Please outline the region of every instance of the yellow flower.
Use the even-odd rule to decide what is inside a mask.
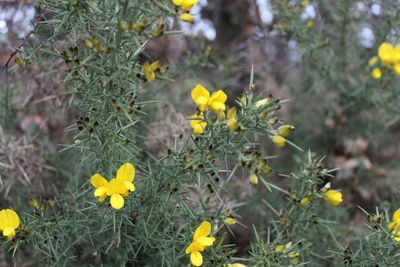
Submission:
[[[255,104],[256,107],[259,107],[269,103],[270,99],[271,98],[264,98],[264,99],[257,101]]]
[[[207,125],[207,122],[204,121],[204,117],[203,113],[199,113],[201,114],[196,114],[192,115],[190,122],[190,124],[193,130],[193,133],[196,135],[203,133]]]
[[[125,163],[119,168],[117,172],[116,177],[108,181],[99,174],[96,174],[91,177],[91,184],[97,189],[93,192],[95,197],[99,197],[98,201],[103,202],[110,195],[110,202],[111,206],[115,209],[121,209],[124,205],[124,200],[123,196],[127,196],[129,191],[133,192],[135,189],[135,187],[132,182],[133,182],[135,174],[135,169],[133,165],[129,163]]]
[[[202,86],[198,84],[191,92],[191,94],[192,98],[201,111],[204,111],[207,107],[212,111],[217,114],[220,110],[224,111],[226,108],[225,103],[227,100],[227,95],[221,90],[219,90],[210,95],[210,92]]]
[[[238,222],[234,219],[230,217],[229,217],[224,220],[225,224],[229,225],[233,225],[237,223]]]
[[[180,15],[179,19],[185,22],[192,23],[194,20],[194,16],[188,13],[184,13]]]
[[[328,190],[325,194],[325,200],[329,202],[330,204],[334,205],[338,205],[343,201],[342,197],[342,193],[335,190]]]
[[[209,246],[210,246],[214,243],[215,239],[214,237],[208,237],[208,236],[211,232],[211,223],[207,221],[203,221],[199,227],[195,230],[193,237],[193,241],[186,249],[186,254],[190,253],[190,257],[191,263],[195,266],[201,266],[203,262],[203,258],[200,252],[202,251]]]
[[[310,199],[306,197],[307,198],[303,198],[300,202],[300,204],[304,206],[308,206],[310,203]]]
[[[235,264],[230,264],[226,267],[248,267],[246,265],[239,263],[233,263]]]
[[[278,135],[279,135],[283,137],[285,137],[289,135],[289,134],[295,130],[295,127],[291,125],[284,125],[278,128]]]
[[[399,232],[400,224],[400,209],[397,209],[393,215],[392,219],[393,221],[388,226],[391,231],[395,236],[394,235],[394,239],[396,242],[400,242],[400,230]]]
[[[236,107],[234,107],[230,109],[227,114],[227,126],[231,131],[235,131],[239,130],[240,126],[237,121],[237,116],[236,118],[237,112]]]
[[[393,69],[396,74],[396,75],[400,75],[400,63],[395,63],[393,67]]]
[[[258,178],[256,174],[251,174],[249,178],[251,184],[256,185],[258,184]]]
[[[371,72],[371,76],[375,79],[380,79],[382,75],[382,72],[380,68],[376,68]]]
[[[4,209],[0,211],[0,231],[2,231],[3,235],[3,236],[7,236],[7,239],[10,240],[15,236],[15,229],[17,229],[18,228],[20,224],[20,220],[16,212],[10,209]]]
[[[377,64],[378,62],[378,57],[376,56],[372,57],[368,62],[369,66],[373,66]]]
[[[283,137],[279,135],[275,135],[277,136],[273,136],[272,140],[274,144],[278,147],[284,147],[286,144],[286,139]]]
[[[161,65],[160,61],[156,61],[150,64],[148,61],[146,61],[143,66],[142,69],[142,71],[145,75],[147,81],[149,81],[149,82],[154,80],[156,76],[156,71],[158,71],[160,69]]]
[[[385,42],[381,44],[378,49],[378,57],[380,58],[383,63],[388,63],[392,61],[392,58],[394,54],[394,50],[392,45],[389,43]]]

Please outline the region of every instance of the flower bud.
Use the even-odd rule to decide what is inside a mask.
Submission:
[[[278,131],[278,135],[283,136],[281,137],[285,137],[287,136],[296,129],[295,128],[295,127],[291,125],[282,125],[284,126],[280,126],[277,131]]]
[[[249,178],[251,184],[256,185],[258,184],[258,178],[256,174],[251,174]]]

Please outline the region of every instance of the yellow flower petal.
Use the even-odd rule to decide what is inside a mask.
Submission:
[[[219,90],[217,91],[212,94],[210,98],[210,102],[216,101],[219,102],[225,103],[227,100],[227,96],[223,90]]]
[[[272,140],[274,144],[278,147],[284,147],[286,144],[286,139],[284,137],[277,135],[275,136],[273,136]]]
[[[206,106],[208,102],[208,98],[204,97],[205,96],[201,96],[197,98],[195,102],[197,105],[202,106]]]
[[[161,67],[161,63],[160,61],[157,61],[153,62],[150,66],[150,67],[153,72],[157,70]]]
[[[7,236],[7,239],[10,240],[15,236],[15,229],[11,227],[6,227],[3,231],[3,236]]]
[[[125,181],[124,183],[127,189],[132,192],[135,191],[135,187],[133,183],[129,182],[127,182]]]
[[[142,68],[142,72],[145,74],[147,81],[151,81],[155,79],[155,74],[149,62],[146,61],[143,66]]]
[[[395,65],[394,63],[393,69],[396,74],[396,75],[400,75],[400,63],[396,63]]]
[[[227,127],[232,131],[237,131],[239,128],[240,127],[238,123],[237,124],[237,120],[236,118],[231,118],[233,119],[229,119],[227,122]]]
[[[191,95],[194,102],[198,105],[196,101],[199,97],[203,97],[207,99],[207,103],[210,96],[210,95],[209,91],[199,84],[191,91]],[[202,99],[201,101],[203,102],[204,100]]]
[[[376,68],[371,72],[371,76],[375,79],[380,79],[382,75],[382,72],[380,68]]]
[[[188,13],[185,13],[181,14],[179,18],[181,19],[179,20],[181,20],[188,23],[192,23],[194,20],[195,19],[194,16]]]
[[[251,174],[249,178],[251,184],[256,185],[258,184],[258,178],[256,174]]]
[[[0,211],[0,231],[3,231],[7,226],[8,228],[8,220],[5,209]]]
[[[338,205],[343,201],[342,197],[342,193],[335,190],[328,190],[325,194],[325,200],[329,202],[330,204],[334,205]]]
[[[182,4],[182,10],[187,11],[189,11],[194,5],[198,3],[198,0],[184,0]]]
[[[93,186],[93,187],[97,188],[105,186],[108,184],[108,181],[103,177],[99,174],[94,174],[91,178],[91,183]]]
[[[262,106],[268,103],[269,103],[270,99],[269,98],[265,98],[265,99],[260,100],[255,103],[255,106],[258,107]]]
[[[193,129],[194,134],[198,135],[199,134],[203,133],[205,128],[206,128],[207,124],[206,122],[202,120],[205,117],[202,115],[195,114],[191,117],[192,119],[191,121],[190,119],[190,124]]]
[[[193,251],[190,255],[190,259],[192,264],[195,266],[201,266],[203,262],[203,258],[200,252],[196,251]]]
[[[211,223],[207,221],[203,221],[200,226],[196,229],[194,233],[193,240],[197,241],[196,240],[201,237],[205,237],[209,235],[211,232]]]
[[[194,251],[202,251],[206,248],[202,246],[197,242],[192,242],[186,249],[186,251],[185,249],[186,254],[192,253]]]
[[[193,6],[194,5],[187,4],[183,4],[181,8],[182,8],[182,10],[186,11],[190,11],[190,10]]]
[[[151,72],[151,67],[150,63],[146,61],[143,66],[142,68],[142,72],[146,74],[147,73]]]
[[[289,134],[295,130],[295,127],[291,125],[283,125],[278,128],[278,134],[283,137],[285,137],[289,135]]]
[[[226,108],[225,104],[221,102],[214,101],[209,104],[209,106],[210,110],[214,112],[215,113],[217,113],[222,110],[223,112]]]
[[[224,121],[226,118],[225,112],[222,110],[221,110],[217,112],[217,117],[219,121]]]
[[[303,198],[300,202],[300,204],[304,206],[308,206],[311,202],[309,198],[305,197],[307,198]]]
[[[281,252],[285,250],[286,249],[285,245],[278,245],[275,249],[274,251],[277,252]]]
[[[224,220],[225,224],[229,225],[233,225],[237,223],[238,222],[234,219],[230,217],[229,217]]]
[[[154,80],[155,78],[155,73],[152,71],[145,73],[146,80],[149,81],[149,82]]]
[[[119,194],[113,194],[110,199],[111,206],[115,209],[117,210],[121,209],[124,205],[124,198]]]
[[[395,221],[400,219],[400,208],[398,209],[394,212],[392,220]]]
[[[227,113],[227,119],[229,120],[235,118],[236,118],[237,112],[237,111],[236,107],[234,107],[230,109]]]
[[[107,195],[102,195],[104,196],[100,196],[98,199],[99,202],[104,202],[107,197]]]
[[[106,193],[109,197],[110,196],[114,194],[122,194],[126,193],[129,189],[125,187],[124,181],[118,180],[115,178],[111,180],[110,181],[106,187]]]
[[[400,61],[400,45],[397,45],[394,49],[392,57],[392,62],[395,63]]]
[[[392,61],[392,57],[394,52],[393,47],[390,43],[385,42],[381,44],[378,49],[378,55],[381,60],[383,63],[387,63],[391,61]]]
[[[175,4],[173,5],[180,6],[183,4],[184,0],[173,0],[171,1]]]
[[[104,187],[101,187],[97,188],[94,192],[94,196],[97,197],[101,197],[105,195],[106,195],[106,187],[102,186]]]
[[[133,165],[129,163],[125,163],[119,168],[117,172],[116,179],[123,180],[123,181],[132,182],[134,179],[135,173],[135,169]]]
[[[215,239],[215,237],[200,237],[195,241],[199,244],[204,247],[206,247],[210,246],[214,243]]]
[[[4,209],[0,211],[0,230],[4,231],[7,227],[11,227],[15,229],[19,227],[20,223],[20,222],[19,218],[16,212],[10,209]]]
[[[392,232],[396,232],[398,230],[399,226],[400,226],[399,221],[394,221],[390,223],[389,223],[388,227],[391,231],[392,229]]]
[[[377,64],[378,62],[378,57],[376,56],[372,57],[368,62],[369,66],[373,66]]]

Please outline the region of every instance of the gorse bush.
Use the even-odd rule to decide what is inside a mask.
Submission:
[[[0,229],[2,233],[2,254],[5,262],[16,265],[33,260],[51,266],[91,265],[130,266],[392,266],[399,265],[398,249],[400,216],[395,195],[381,198],[378,207],[353,203],[352,191],[356,182],[340,180],[340,170],[332,165],[332,157],[343,159],[338,151],[347,151],[343,144],[346,138],[380,134],[399,122],[398,99],[399,49],[391,44],[397,34],[395,19],[400,12],[386,11],[386,2],[380,5],[389,19],[377,40],[369,49],[359,49],[354,36],[360,26],[363,10],[358,4],[371,5],[369,1],[344,1],[340,3],[304,1],[269,1],[276,18],[270,30],[277,37],[296,41],[295,67],[301,64],[283,80],[294,96],[291,104],[277,92],[270,92],[262,87],[263,73],[249,65],[245,70],[233,66],[229,48],[219,54],[211,45],[199,38],[186,37],[195,43],[176,63],[169,59],[167,46],[179,47],[183,33],[176,25],[187,26],[202,20],[197,12],[201,3],[197,0],[143,1],[37,0],[35,4],[37,16],[32,38],[18,48],[14,64],[5,66],[7,82],[3,87],[2,127],[10,137],[17,129],[7,119],[18,112],[11,100],[18,98],[18,74],[43,73],[38,77],[63,89],[54,96],[62,103],[53,107],[76,119],[64,128],[67,136],[55,150],[44,156],[53,179],[44,179],[40,186],[48,194],[38,194],[17,183],[12,186],[0,212]],[[235,71],[244,73],[246,84],[238,93],[225,86],[231,82],[220,78]],[[326,33],[321,18],[304,18],[303,11],[314,5],[332,26],[342,30]],[[359,168],[351,174],[357,177],[364,170],[371,176],[374,170],[363,156],[347,153],[346,160],[358,156],[356,163]],[[365,225],[354,223],[356,210]],[[12,174],[1,170],[1,179],[7,180]],[[372,125],[373,117],[381,114],[381,120]],[[220,76],[213,76],[208,71],[211,67]],[[324,104],[332,97],[332,108]],[[367,17],[363,23],[377,19]],[[180,123],[178,113],[185,117]]]

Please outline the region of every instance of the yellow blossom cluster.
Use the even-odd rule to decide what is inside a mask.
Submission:
[[[124,163],[118,170],[115,178],[114,178],[109,181],[107,180],[99,174],[94,174],[91,178],[91,184],[95,187],[94,196],[97,197],[99,202],[103,202],[109,195],[110,199],[110,203],[113,208],[117,210],[121,209],[124,205],[124,196],[128,196],[129,192],[133,192],[135,189],[135,187],[132,182],[133,182],[135,174],[135,169],[133,165],[129,163]]]
[[[373,69],[370,75],[375,79],[380,79],[382,76],[384,71],[389,71],[392,69],[396,75],[400,75],[400,44],[394,47],[394,46],[386,41],[379,46],[378,51],[378,55],[373,57],[369,60],[369,64]]]
[[[193,15],[190,14],[190,11],[194,5],[198,4],[198,0],[172,0],[172,1],[176,6],[180,7],[183,12],[180,16],[180,20],[190,23],[194,21],[194,19]]]
[[[16,235],[15,231],[20,225],[20,220],[17,213],[14,211],[10,209],[4,209],[0,211],[0,231],[2,231],[4,237],[5,235],[9,241],[10,240]]]

